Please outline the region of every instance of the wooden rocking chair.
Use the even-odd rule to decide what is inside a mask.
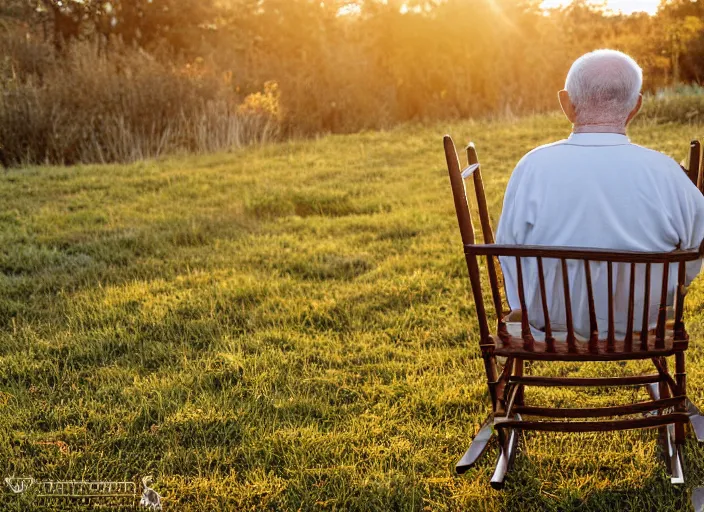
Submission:
[[[519,435],[524,430],[563,432],[613,431],[632,429],[659,428],[659,441],[672,483],[684,483],[682,446],[685,439],[685,426],[690,425],[699,442],[704,441],[704,417],[686,395],[685,353],[689,338],[682,319],[685,293],[685,263],[699,259],[704,253],[704,243],[699,250],[650,253],[560,247],[495,245],[477,154],[473,143],[466,148],[468,167],[461,169],[455,146],[449,135],[444,137],[444,147],[478,322],[480,347],[493,409],[456,467],[460,475],[474,465],[486,451],[491,439],[496,435],[500,451],[491,483],[495,489],[502,488],[516,454]],[[525,403],[524,386],[576,386],[580,387],[645,386],[651,400],[621,406],[590,408],[559,408],[531,406]],[[655,372],[645,375],[602,378],[576,378],[524,375],[524,361],[619,361],[636,360],[652,360]],[[583,262],[589,311],[590,337],[587,341],[577,341],[574,328],[567,265],[568,259]],[[553,335],[546,292],[543,262],[546,258],[558,260],[562,275],[566,324],[566,341],[557,341]],[[501,269],[494,259],[499,257],[515,258],[521,309],[520,324],[509,325],[500,290]],[[530,260],[536,262],[544,323],[544,341],[533,335],[527,312],[522,270]],[[608,297],[608,335],[600,339],[590,272],[590,262],[599,262],[607,267]],[[630,266],[627,324],[625,336],[616,337],[614,315],[614,264]],[[663,273],[656,329],[648,330],[651,269],[661,265]],[[479,259],[485,257],[492,304],[497,319],[495,331],[490,330],[483,296]],[[464,182],[469,177],[473,181],[484,244],[477,244]],[[644,268],[642,325],[634,326],[636,264]],[[678,284],[673,304],[667,304],[669,269],[672,263],[678,268]],[[699,170],[699,143],[692,145],[688,174],[701,181]],[[667,361],[668,356],[674,356],[675,373],[671,375]],[[668,306],[674,306],[674,323],[668,321]],[[497,363],[497,357],[505,361],[501,369]]]

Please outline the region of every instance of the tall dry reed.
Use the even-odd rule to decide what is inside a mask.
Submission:
[[[102,162],[128,162],[180,151],[196,153],[219,151],[274,139],[278,136],[278,116],[265,109],[242,109],[231,89],[231,83],[216,73],[192,72],[187,68],[161,63],[142,51],[123,48],[101,58],[90,44],[77,44],[64,56],[57,56],[49,46],[15,34],[6,33],[0,37],[0,54],[6,55],[0,62],[0,149],[5,165],[39,164],[44,163],[65,164]]]

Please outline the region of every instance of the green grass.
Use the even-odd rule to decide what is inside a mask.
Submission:
[[[686,510],[692,486],[704,484],[704,450],[691,441],[686,446],[688,484],[685,489],[672,488],[658,459],[655,432],[570,435],[528,434],[505,492],[495,492],[488,486],[496,456],[490,455],[461,478],[452,471],[489,408],[469,290],[440,139],[447,130],[460,145],[470,139],[477,143],[493,218],[498,220],[503,192],[515,162],[530,148],[565,136],[570,128],[555,115],[510,122],[469,122],[287,143],[199,158],[176,158],[127,166],[16,169],[0,175],[0,460],[4,474],[48,479],[135,480],[150,473],[169,510],[523,510],[527,511]],[[688,355],[690,395],[704,405],[704,286],[695,283],[687,306],[693,343]],[[631,138],[682,159],[692,136],[704,134],[702,126],[639,124]],[[632,391],[603,396],[558,389],[530,393],[540,403],[624,403],[637,397]],[[547,374],[600,375],[640,371],[641,365],[566,365],[541,366]],[[28,509],[4,494],[1,508]]]

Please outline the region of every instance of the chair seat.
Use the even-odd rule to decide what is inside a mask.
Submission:
[[[656,337],[654,331],[648,334],[647,350],[641,349],[640,332],[633,334],[632,349],[627,351],[623,339],[616,339],[613,351],[607,351],[607,340],[599,340],[597,344],[597,351],[590,351],[589,342],[578,336],[576,343],[576,351],[570,353],[566,340],[566,333],[562,332],[553,333],[555,339],[554,350],[550,351],[548,345],[544,340],[544,332],[533,336],[535,340],[532,350],[526,350],[521,335],[521,324],[517,322],[506,322],[509,335],[506,339],[501,339],[497,334],[494,338],[496,346],[494,351],[495,355],[504,357],[511,356],[517,357],[527,360],[584,361],[598,361],[648,359],[655,357],[669,356],[677,352],[686,350],[688,343],[688,339],[676,339],[672,329],[667,329],[662,348],[656,348]]]

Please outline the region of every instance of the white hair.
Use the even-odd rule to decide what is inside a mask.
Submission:
[[[576,124],[625,124],[627,117],[637,104],[642,85],[642,71],[633,58],[619,51],[603,49],[585,54],[575,61],[568,72],[565,87],[577,114]]]

